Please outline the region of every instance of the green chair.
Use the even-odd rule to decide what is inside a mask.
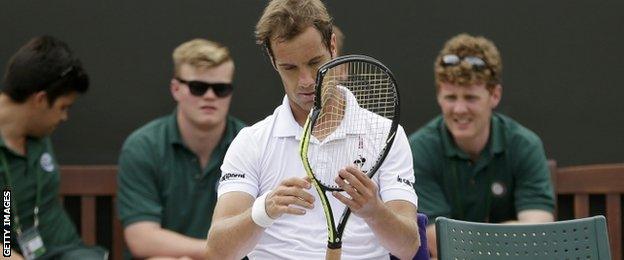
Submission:
[[[593,259],[598,260],[611,259],[607,234],[606,222],[604,216],[597,216],[587,218],[539,224],[525,224],[511,225],[471,222],[455,220],[442,217],[438,217],[435,222],[436,227],[438,254],[440,260],[455,259],[528,259],[534,260],[543,259]]]

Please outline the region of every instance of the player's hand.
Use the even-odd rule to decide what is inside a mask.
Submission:
[[[313,209],[314,198],[307,190],[311,188],[310,182],[306,179],[293,177],[283,180],[280,185],[271,191],[267,196],[265,204],[265,209],[270,218],[276,219],[285,214],[303,215],[306,213],[306,209]]]
[[[333,192],[332,195],[350,208],[353,213],[358,216],[365,219],[374,216],[375,213],[383,207],[383,203],[378,195],[378,185],[356,167],[352,166],[349,166],[339,171],[339,176],[335,178],[335,181],[351,198],[346,197],[338,192]]]

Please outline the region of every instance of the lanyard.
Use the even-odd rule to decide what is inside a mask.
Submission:
[[[458,217],[461,220],[465,220],[465,213],[464,208],[460,200],[459,187],[459,178],[457,160],[452,158],[452,167],[454,190],[452,191],[455,208],[459,210]],[[486,213],[484,221],[489,222],[490,215],[491,211],[492,195],[491,188],[493,182],[494,176],[492,166],[487,166],[487,170],[486,174],[488,187],[487,185],[486,199],[485,203],[486,207]]]
[[[39,208],[41,197],[41,184],[40,175],[38,171],[36,174],[36,198],[35,205],[33,210],[34,216],[34,226],[37,227],[39,223],[38,212],[39,214]],[[12,189],[12,183],[11,176],[7,162],[4,152],[0,149],[0,158],[2,162],[4,169],[4,176],[7,184],[10,189]],[[21,235],[22,232],[19,220],[19,214],[17,208],[16,199],[12,199],[12,205],[17,234]]]

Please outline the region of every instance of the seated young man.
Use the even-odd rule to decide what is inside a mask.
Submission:
[[[8,63],[0,95],[0,176],[0,185],[10,191],[11,211],[11,257],[17,259],[101,259],[107,258],[107,251],[98,247],[88,247],[83,244],[73,224],[61,205],[59,198],[59,168],[55,158],[49,136],[60,123],[68,119],[68,110],[75,100],[88,89],[89,79],[80,62],[72,53],[66,43],[49,36],[35,37],[18,50]]]
[[[437,256],[434,219],[439,216],[477,222],[531,223],[553,221],[554,197],[546,158],[541,140],[536,134],[508,117],[493,111],[500,101],[502,94],[501,80],[502,70],[502,61],[496,46],[488,39],[461,34],[447,41],[434,63],[437,98],[442,114],[410,136],[410,145],[412,149],[417,192],[421,211],[429,216],[431,224],[427,227],[427,240],[433,256]]]
[[[211,216],[217,199],[216,186],[221,175],[219,167],[222,163],[225,152],[236,135],[244,125],[240,120],[228,115],[233,89],[234,63],[227,48],[218,43],[202,39],[195,39],[179,45],[173,52],[174,73],[170,83],[170,91],[178,106],[171,114],[154,120],[132,133],[124,143],[119,160],[119,187],[118,194],[119,212],[128,246],[133,256],[139,258],[159,257],[164,258],[188,257],[194,259],[203,259],[207,233],[211,224]]]

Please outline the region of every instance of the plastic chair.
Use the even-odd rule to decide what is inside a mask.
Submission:
[[[421,244],[416,254],[413,259],[414,260],[429,260],[430,256],[429,251],[427,245],[426,228],[428,221],[428,219],[426,215],[421,213],[418,213],[417,218],[417,222],[419,229],[420,242]],[[391,255],[390,259],[394,260],[398,259],[398,258],[392,255]]]
[[[512,225],[470,222],[455,220],[439,216],[436,220],[436,228],[438,252],[439,259],[499,259],[503,258],[520,259],[611,259],[607,234],[606,223],[604,216],[595,216],[595,217],[539,224],[526,224]]]

